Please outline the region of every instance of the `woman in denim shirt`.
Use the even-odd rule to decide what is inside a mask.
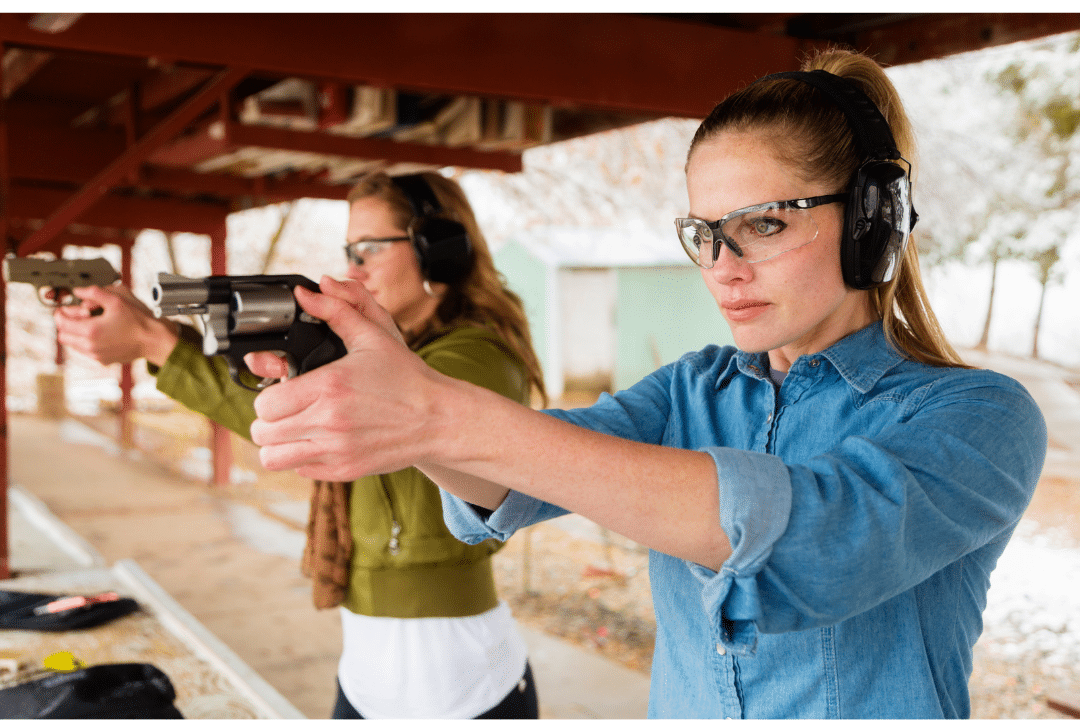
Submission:
[[[340,361],[263,392],[251,431],[267,467],[344,480],[414,464],[442,486],[448,526],[466,542],[509,537],[517,528],[574,511],[651,548],[650,571],[658,625],[650,701],[651,716],[762,717],[963,717],[971,713],[967,685],[991,572],[1031,497],[1048,444],[1043,418],[1029,395],[1013,379],[965,366],[944,337],[927,302],[909,232],[915,221],[907,180],[914,141],[898,95],[880,67],[862,55],[830,50],[808,61],[802,74],[766,77],[729,97],[701,124],[688,153],[689,217],[676,220],[679,235],[732,330],[738,348],[707,346],[583,410],[536,412],[435,373],[408,356],[385,318],[359,288],[324,279],[321,295],[297,291],[304,308],[331,323],[351,351]],[[268,374],[273,361],[253,357],[252,367]]]

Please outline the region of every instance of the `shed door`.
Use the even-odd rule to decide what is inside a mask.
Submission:
[[[561,272],[561,325],[563,329],[562,342],[566,384],[568,389],[610,390],[614,364],[616,341],[615,323],[616,273],[609,269],[568,269]]]

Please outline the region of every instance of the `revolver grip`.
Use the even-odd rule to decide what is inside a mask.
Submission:
[[[347,352],[343,341],[322,321],[312,322],[302,320],[293,325],[289,332],[286,351],[291,360],[290,371],[294,368],[297,375],[317,368],[344,356]]]

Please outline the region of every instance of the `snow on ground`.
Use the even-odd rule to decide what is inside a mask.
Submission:
[[[994,656],[1033,667],[1060,680],[1075,678],[1080,665],[1080,548],[1059,529],[1040,528],[1034,521],[1023,520],[991,577],[992,583],[984,616],[985,631],[979,643]]]

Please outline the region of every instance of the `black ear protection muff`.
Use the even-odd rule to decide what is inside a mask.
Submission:
[[[472,269],[474,261],[472,243],[464,226],[459,222],[438,216],[443,211],[430,185],[421,174],[391,177],[392,182],[404,193],[410,204],[414,218],[410,225],[409,232],[424,278],[434,282],[453,284],[463,280]]]
[[[911,231],[919,218],[911,203],[909,165],[900,155],[887,122],[877,107],[862,91],[848,80],[822,70],[775,73],[764,78],[790,78],[806,83],[823,92],[839,106],[847,118],[858,151],[865,158],[852,179],[848,192],[841,246],[841,263],[844,281],[854,289],[865,289],[889,282],[898,270]],[[894,160],[903,160],[908,169],[898,164]]]

